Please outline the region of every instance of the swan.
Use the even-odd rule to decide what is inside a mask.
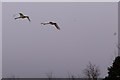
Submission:
[[[22,18],[22,19],[26,18],[30,21],[31,21],[29,17],[30,16],[25,16],[21,13],[18,14],[21,16],[14,18],[17,19]]]
[[[40,23],[44,25],[49,24],[54,25],[59,31],[60,29],[60,28],[57,23],[51,22],[47,22],[49,23]]]

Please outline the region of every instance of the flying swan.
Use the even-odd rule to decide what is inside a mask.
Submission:
[[[60,27],[56,24],[58,23],[51,22],[47,22],[49,23],[40,23],[44,25],[49,24],[54,25],[59,31],[60,29]]]
[[[21,16],[14,18],[17,19],[22,18],[22,19],[26,18],[30,21],[31,21],[29,17],[30,16],[25,16],[21,13],[18,14]]]

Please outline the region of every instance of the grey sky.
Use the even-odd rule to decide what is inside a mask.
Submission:
[[[2,78],[2,4],[0,0],[0,12],[1,10],[0,17],[0,32],[1,30],[0,37],[0,78]]]
[[[14,75],[18,77],[46,77],[46,73],[53,72],[54,76],[57,77],[66,77],[68,72],[72,73],[72,74],[76,75],[80,74],[83,77],[82,71],[88,63],[90,61],[95,64],[98,65],[101,71],[101,76],[99,77],[104,77],[107,73],[107,67],[110,66],[115,55],[115,50],[117,54],[117,52],[116,45],[118,40],[118,36],[114,36],[114,32],[118,32],[118,10],[117,3],[113,2],[93,3],[86,2],[86,3],[81,2],[75,3],[54,3],[50,2],[46,3],[32,3],[34,2],[28,3],[29,2],[23,3],[14,3],[11,2],[7,3],[3,3],[3,23],[2,34],[3,46],[2,44],[3,52],[3,77],[8,77]],[[21,20],[23,19],[15,20],[13,16],[13,15],[17,15],[20,11],[21,12],[26,15],[30,16],[31,21],[30,23],[27,19]],[[39,24],[42,22],[49,22],[47,21],[52,21],[57,22],[59,26],[60,24],[61,29],[60,31],[51,25],[44,25],[46,26]]]

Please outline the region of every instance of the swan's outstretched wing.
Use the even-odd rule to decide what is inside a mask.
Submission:
[[[54,24],[57,29],[60,30],[60,28],[57,24],[56,22],[55,24]]]
[[[19,19],[21,17],[15,17],[17,18],[13,18],[15,19]]]
[[[31,21],[29,17],[27,15],[27,19],[30,21]]]
[[[20,14],[19,12],[20,16],[24,16],[21,12]]]
[[[51,24],[49,23],[42,23],[40,24],[46,25],[47,24]]]

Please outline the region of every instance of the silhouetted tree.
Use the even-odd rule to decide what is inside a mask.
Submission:
[[[108,67],[108,76],[103,79],[104,80],[120,80],[120,56],[118,56],[118,58],[117,56],[113,62],[112,66]]]
[[[48,80],[52,80],[53,76],[53,73],[51,72],[46,74],[48,79]]]
[[[75,80],[76,77],[72,74],[68,72],[68,80]]]
[[[99,70],[98,66],[94,65],[90,62],[89,63],[85,69],[83,71],[84,75],[88,77],[86,78],[89,78],[89,80],[97,80],[98,76],[100,76],[100,68]]]

